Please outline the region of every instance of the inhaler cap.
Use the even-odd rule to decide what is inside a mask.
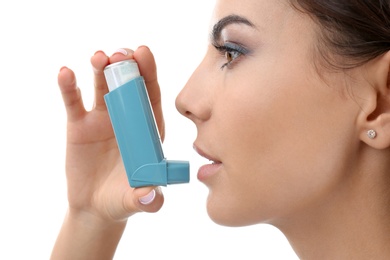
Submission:
[[[140,76],[140,74],[138,66],[135,60],[125,60],[123,61],[112,64],[109,65],[105,67],[104,72],[109,90],[110,92],[121,86],[126,83],[135,78]]]

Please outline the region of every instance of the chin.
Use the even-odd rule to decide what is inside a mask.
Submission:
[[[219,225],[223,226],[234,227],[239,227],[253,225],[260,223],[253,220],[248,219],[248,214],[244,214],[244,212],[238,208],[234,207],[229,201],[223,200],[219,200],[217,201],[210,198],[210,195],[207,201],[207,211],[208,215],[212,221]]]

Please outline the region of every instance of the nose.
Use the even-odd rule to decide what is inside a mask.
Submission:
[[[206,72],[209,70],[203,68],[203,61],[194,72],[184,87],[178,95],[175,104],[178,111],[183,115],[191,120],[196,124],[209,119],[211,115],[212,105],[212,83],[210,79],[211,77],[210,73]]]

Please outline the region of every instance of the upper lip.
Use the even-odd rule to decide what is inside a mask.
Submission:
[[[213,157],[205,152],[195,144],[194,143],[193,147],[196,152],[201,156],[209,160],[214,162],[215,163],[221,163],[221,161],[217,159],[214,157]]]

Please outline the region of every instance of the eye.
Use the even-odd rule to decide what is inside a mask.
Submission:
[[[248,53],[248,51],[240,45],[227,42],[225,42],[224,45],[220,45],[214,44],[214,46],[226,60],[226,61],[221,67],[221,69],[231,66],[235,61],[239,57]]]

